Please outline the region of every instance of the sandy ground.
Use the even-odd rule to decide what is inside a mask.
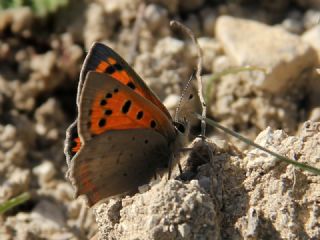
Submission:
[[[108,0],[80,1],[70,0],[70,5],[44,17],[37,17],[29,7],[0,11],[0,204],[24,192],[31,193],[32,199],[0,216],[0,239],[89,239],[99,231],[100,239],[320,239],[320,177],[280,162],[267,154],[252,148],[209,127],[206,144],[192,136],[199,134],[199,122],[192,121],[191,151],[180,159],[183,169],[182,176],[176,168],[172,179],[163,178],[141,187],[138,194],[113,199],[89,209],[82,198],[75,199],[73,187],[65,177],[67,166],[63,150],[66,129],[76,117],[76,91],[80,69],[87,50],[94,41],[100,41],[113,48],[129,62],[173,114],[185,84],[196,67],[197,52],[191,41],[179,31],[170,28],[169,23],[172,18],[181,21],[194,32],[203,51],[203,78],[206,90],[212,74],[234,66],[256,66],[265,68],[266,76],[258,71],[229,74],[214,82],[208,105],[208,116],[250,138],[263,146],[295,160],[320,168],[320,79],[315,70],[319,65],[320,40],[320,4],[316,1],[263,1],[258,5],[252,5],[254,1],[216,2],[201,0],[151,0]],[[199,101],[195,100],[182,105],[181,113],[200,110]],[[134,30],[138,12],[141,16],[138,31]],[[132,51],[135,39],[137,39],[136,51]],[[196,84],[192,83],[191,90],[196,89]]]

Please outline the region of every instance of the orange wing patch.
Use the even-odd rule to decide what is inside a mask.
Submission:
[[[101,61],[98,65],[95,71],[101,73],[106,73],[108,74],[123,84],[129,87],[138,94],[146,98],[156,105],[158,107],[170,118],[172,118],[171,117],[167,110],[159,100],[155,96],[151,95],[148,91],[144,91],[144,90],[140,85],[135,83],[135,81],[128,73],[123,66],[119,63],[114,59],[114,58],[110,57],[105,61]]]
[[[142,128],[149,128],[153,129],[169,139],[173,138],[175,136],[175,132],[171,120],[159,109],[152,103],[134,92],[129,88],[118,81],[104,74],[94,72],[90,72],[87,77],[86,86],[83,91],[84,94],[87,94],[80,105],[81,117],[82,125],[92,136],[101,134],[109,130],[122,130]]]
[[[101,197],[97,188],[98,187],[93,184],[90,176],[95,176],[90,171],[88,163],[83,163],[85,164],[80,165],[79,171],[79,175],[81,175],[81,179],[80,179],[82,186],[81,191],[77,192],[78,195],[87,194],[89,195],[86,195],[91,197],[88,197],[89,205],[91,205],[96,202],[98,202],[101,198]]]
[[[136,84],[135,85],[134,81],[128,74],[125,70],[123,66],[117,62],[114,58],[109,57],[106,61],[101,61],[97,67],[95,71],[101,73],[106,73],[108,74],[123,84],[126,85],[140,95],[147,98],[148,100],[149,96],[145,93],[144,93],[142,88]]]
[[[74,154],[78,152],[80,150],[81,146],[81,142],[79,137],[78,137],[74,139],[73,138],[74,145],[71,150]]]
[[[161,133],[163,129],[161,129],[161,119],[154,119],[150,113],[150,112],[144,110],[145,106],[136,99],[130,99],[126,93],[116,88],[111,92],[106,92],[100,91],[96,96],[92,104],[91,117],[90,128],[90,132],[94,134],[100,134],[108,130],[134,129],[135,128],[153,128]]]

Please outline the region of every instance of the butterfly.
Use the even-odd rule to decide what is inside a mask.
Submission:
[[[86,57],[80,75],[76,100],[78,111],[77,119],[73,122],[67,130],[64,150],[68,166],[68,176],[75,188],[76,196],[85,195],[88,203],[91,206],[103,199],[129,192],[136,191],[140,185],[146,184],[154,175],[157,170],[170,167],[175,151],[184,144],[186,136],[186,127],[183,123],[174,122],[168,111],[158,98],[131,67],[112,49],[100,43],[94,43]]]

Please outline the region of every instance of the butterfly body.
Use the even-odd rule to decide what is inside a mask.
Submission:
[[[125,61],[111,49],[99,43],[95,43],[86,58],[80,77],[77,96],[78,116],[77,120],[68,128],[65,147],[65,152],[69,169],[68,175],[76,189],[76,195],[86,195],[90,206],[102,199],[123,193],[137,190],[138,186],[148,182],[159,168],[167,168],[172,160],[175,149],[181,146],[184,134],[177,130],[169,113],[159,100],[143,81]]]

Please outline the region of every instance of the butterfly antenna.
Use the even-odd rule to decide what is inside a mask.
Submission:
[[[184,88],[180,97],[180,99],[177,107],[175,112],[174,121],[177,122],[178,122],[178,115],[180,110],[181,104],[186,92],[189,87],[191,82],[194,77],[196,72],[194,70],[193,72],[186,84]]]
[[[201,76],[202,68],[202,51],[196,38],[193,32],[187,27],[181,23],[174,20],[170,22],[170,26],[178,28],[181,30],[190,37],[197,49],[197,58],[198,56],[197,66],[196,77],[198,85],[198,93],[199,99],[201,103],[202,109],[202,113],[201,128],[201,134],[204,138],[206,129],[206,121],[202,120],[206,118],[207,107],[204,99],[203,92],[203,85]]]

